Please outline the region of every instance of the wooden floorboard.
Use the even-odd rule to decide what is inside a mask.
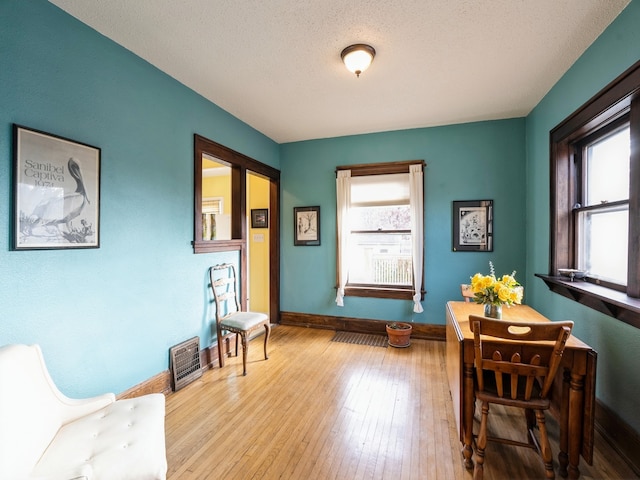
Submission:
[[[269,360],[264,361],[261,336],[250,342],[247,376],[242,377],[242,358],[228,358],[224,367],[206,371],[202,377],[180,390],[167,396],[166,434],[168,469],[168,480],[247,479],[345,479],[416,479],[471,480],[472,473],[464,470],[445,370],[445,342],[412,339],[412,347],[401,349],[332,342],[333,331],[289,326],[274,326],[269,344]],[[544,469],[534,451],[491,443],[486,450],[485,480],[544,478]],[[594,467],[581,461],[580,468],[583,479],[625,479],[638,478],[597,434]],[[495,434],[524,435],[520,413],[492,407],[488,428]],[[548,423],[555,458],[557,454],[558,426],[549,418]]]

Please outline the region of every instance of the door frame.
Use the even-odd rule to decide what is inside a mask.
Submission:
[[[280,323],[280,301],[280,171],[245,155],[199,135],[194,133],[194,238],[193,245],[195,254],[231,251],[240,251],[240,274],[241,304],[243,309],[247,308],[246,295],[248,284],[248,260],[247,256],[248,246],[247,209],[246,201],[247,191],[246,179],[248,171],[258,173],[269,180],[269,274],[270,281],[269,296],[269,312],[271,323]],[[204,153],[230,164],[232,172],[231,240],[202,240],[202,158]]]

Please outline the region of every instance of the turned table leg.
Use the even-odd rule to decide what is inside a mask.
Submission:
[[[568,454],[569,434],[568,430],[569,422],[569,393],[570,373],[568,369],[565,369],[563,374],[562,383],[562,400],[560,408],[559,429],[559,451],[558,455],[559,467],[559,475],[566,479],[568,475],[567,466],[568,468]]]
[[[569,466],[568,473],[570,479],[578,479],[580,475],[578,467],[581,453],[582,437],[582,428],[583,418],[582,420],[584,397],[584,376],[572,373],[571,376],[569,391],[569,412],[568,427],[569,437],[568,454]]]
[[[463,410],[463,445],[462,452],[465,468],[470,469],[474,468],[472,457],[473,455],[473,422],[475,406],[474,379],[474,369],[473,364],[468,364],[464,363],[464,387]]]

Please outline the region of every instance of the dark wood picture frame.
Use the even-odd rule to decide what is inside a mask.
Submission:
[[[268,228],[268,209],[251,209],[251,228]]]
[[[294,207],[294,246],[320,246],[320,206],[311,206],[309,207]]]
[[[475,200],[473,201],[453,201],[453,216],[452,251],[493,251],[493,200]]]
[[[13,195],[12,244],[13,250],[100,248],[100,176],[101,152],[99,148],[56,135],[14,124],[13,129],[14,162],[13,169]]]

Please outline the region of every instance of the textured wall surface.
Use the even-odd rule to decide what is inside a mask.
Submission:
[[[207,289],[207,266],[227,258],[237,261],[237,255],[193,255],[193,133],[197,133],[278,168],[278,145],[145,62],[45,1],[2,2],[0,8],[0,190],[4,199],[0,202],[0,329],[0,343],[40,343],[54,379],[68,396],[81,396],[109,391],[118,393],[168,368],[168,348],[197,334],[204,346],[211,343],[209,293]],[[10,251],[11,186],[13,122],[102,148],[100,249],[83,250]]]
[[[549,249],[549,132],[613,80],[640,59],[640,2],[633,0],[625,10],[584,54],[554,87],[527,118],[527,279],[529,303],[548,317],[555,320],[570,319],[575,321],[574,334],[598,351],[597,384],[597,397],[637,431],[640,431],[640,414],[637,408],[637,400],[640,395],[640,376],[627,374],[629,366],[640,362],[640,331],[622,322],[550,292],[542,281],[533,277],[534,273],[548,273]]]

